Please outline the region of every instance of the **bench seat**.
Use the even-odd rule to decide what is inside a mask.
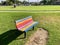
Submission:
[[[23,31],[27,32],[29,30],[39,22],[34,22],[29,25],[21,29],[21,31]]]

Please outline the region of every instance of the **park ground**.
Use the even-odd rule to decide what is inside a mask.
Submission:
[[[55,13],[53,13],[53,12],[51,13],[49,12],[48,13],[40,12],[38,13],[36,10],[39,10],[40,11],[40,10],[43,10],[44,11],[44,10],[50,10],[53,11],[53,10],[56,11],[57,10],[57,11],[60,11],[60,9],[59,8],[60,6],[42,6],[42,7],[41,6],[27,6],[25,7],[25,6],[17,7],[17,8],[12,8],[12,9],[10,9],[11,8],[11,6],[9,6],[7,7],[5,6],[6,8],[4,8],[4,5],[3,8],[2,7],[0,7],[0,11],[2,11],[3,10],[4,11],[4,10],[19,10],[20,11],[20,10],[29,10],[30,11],[30,10],[35,10],[36,11],[36,13],[33,12],[33,13],[29,12],[28,13],[27,12],[0,12],[0,43],[1,45],[24,45],[32,33],[33,34],[37,30],[37,28],[43,28],[46,29],[49,32],[48,42],[47,45],[60,45],[60,13],[57,12]],[[32,31],[29,31],[27,32],[27,37],[25,39],[22,39],[23,35],[22,32],[19,31],[16,31],[15,22],[17,20],[28,16],[32,16],[34,21],[38,21],[39,22],[38,25],[36,25],[35,30]],[[33,7],[31,8],[31,7]],[[44,7],[42,8],[42,7]],[[27,8],[28,7],[28,8]],[[32,30],[32,29],[31,29]]]
[[[3,10],[3,11],[6,10],[13,10],[17,11],[26,10],[31,10],[29,11],[33,10],[42,11],[46,10],[50,10],[54,11],[55,10],[60,11],[60,6],[58,5],[44,5],[46,6],[40,5],[42,6],[18,6],[15,8],[12,7],[14,6],[0,6],[0,11]]]

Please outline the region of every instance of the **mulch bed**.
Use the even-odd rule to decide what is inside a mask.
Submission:
[[[43,28],[39,28],[35,33],[31,35],[31,36],[25,45],[46,45],[47,43],[48,35],[48,31],[44,30]]]

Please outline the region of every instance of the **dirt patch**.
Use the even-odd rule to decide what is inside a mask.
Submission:
[[[46,45],[48,37],[48,32],[45,30],[41,28],[39,29],[33,34],[31,36],[25,45]]]

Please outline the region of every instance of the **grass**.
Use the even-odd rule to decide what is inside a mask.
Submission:
[[[27,40],[28,38],[31,34],[32,33],[35,31],[29,31],[27,34],[27,38],[25,39],[19,39],[24,37],[23,36],[22,32],[16,30],[15,24],[15,20],[26,17],[28,16],[27,12],[25,16],[23,13],[4,13],[3,15],[3,11],[1,14],[0,12],[0,44],[3,45],[9,45],[7,44],[12,45],[24,45],[24,44]],[[22,17],[22,15],[23,15],[23,16]]]
[[[17,13],[11,12],[6,13],[8,12],[0,12],[0,44],[3,45],[24,45],[28,39],[30,35],[34,33],[35,31],[36,30],[37,30],[38,27],[41,27],[47,30],[48,30],[49,34],[49,37],[47,45],[60,45],[60,13],[34,13],[20,12],[15,12]],[[38,21],[40,23],[34,28],[36,29],[33,31],[29,31],[28,30],[26,39],[19,39],[24,36],[23,35],[21,32],[20,32],[16,30],[15,23],[14,21],[22,18],[27,17],[28,16],[32,16],[34,21]]]
[[[2,6],[1,5],[0,10],[60,10],[60,6],[58,5],[52,6],[54,5],[49,6],[51,5],[45,6],[47,5],[43,6],[18,6],[15,8],[12,7],[14,6]]]
[[[25,10],[28,10],[27,12],[0,12],[0,45],[24,45],[28,39],[31,34],[33,34],[37,30],[38,27],[41,27],[45,29],[48,30],[49,33],[49,39],[48,39],[48,42],[47,45],[60,45],[60,13],[59,12],[53,13],[54,12],[50,13],[49,11],[48,13],[44,13],[44,10],[46,11],[46,10],[56,11],[57,10],[57,11],[60,11],[60,6],[57,6],[55,5],[55,6],[51,5],[50,7],[49,5],[47,6],[45,5],[45,6],[17,6],[16,8],[13,8],[13,6],[8,6],[6,7],[6,6],[2,6],[0,7],[0,11],[4,11],[5,10],[6,11],[7,10],[8,11],[8,10],[11,10],[11,11],[14,10],[15,11],[17,10],[17,11],[23,10],[24,11]],[[23,33],[22,32],[16,30],[16,27],[15,27],[15,20],[21,19],[21,18],[27,17],[27,16],[32,16],[34,21],[38,21],[40,23],[36,26],[34,31],[29,31],[27,32],[27,36],[26,39],[21,39],[23,37]],[[36,13],[33,12],[32,10],[36,11]],[[28,11],[32,11],[32,12],[28,12]],[[42,11],[41,13],[40,11]],[[28,12],[28,13],[27,12]],[[39,13],[38,13],[39,12]],[[32,30],[32,29],[31,29]]]

